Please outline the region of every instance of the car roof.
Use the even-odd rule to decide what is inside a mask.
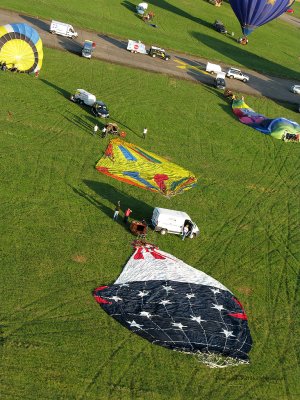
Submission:
[[[179,211],[168,209],[156,207],[155,210],[157,210],[160,214],[165,215],[169,215],[175,217],[182,217],[189,220],[191,219],[187,213],[180,211]]]
[[[164,51],[162,52],[166,51],[162,48],[157,47],[155,46],[151,46],[151,49],[155,50]]]

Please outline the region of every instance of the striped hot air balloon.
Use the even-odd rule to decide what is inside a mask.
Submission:
[[[20,72],[33,73],[38,71],[42,68],[43,54],[43,47],[41,38],[35,29],[24,23],[13,23],[1,26],[0,27],[0,61],[6,64],[8,68],[15,68]]]

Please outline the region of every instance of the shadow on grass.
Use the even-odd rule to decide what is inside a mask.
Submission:
[[[44,31],[49,32],[50,28],[50,25],[47,23],[37,18],[32,17],[25,15],[19,14],[20,16],[21,17],[27,21],[31,24]]]
[[[91,197],[95,206],[97,206],[107,215],[112,219],[114,207],[120,200],[121,208],[122,215],[129,206],[133,211],[131,217],[134,219],[139,219],[145,218],[146,220],[150,218],[152,214],[153,208],[144,202],[138,199],[124,193],[120,191],[115,187],[111,185],[106,183],[88,180],[83,180],[84,184],[97,195],[98,199],[84,192],[87,196],[88,201]],[[101,198],[107,200],[114,205],[112,209],[102,204],[98,198]],[[119,221],[121,221],[121,216],[119,216]]]
[[[130,11],[136,13],[136,4],[134,4],[127,0],[123,0],[125,1],[122,1],[121,5],[128,9]]]
[[[70,99],[70,93],[66,91],[66,90],[51,82],[45,79],[42,78],[38,79],[47,85],[54,89],[63,96],[68,99]]]
[[[65,118],[70,122],[76,126],[76,127],[93,136],[95,134],[94,133],[93,129],[95,124],[94,120],[93,123],[89,123],[83,118],[75,114],[70,111],[68,111],[68,114],[62,114],[64,118]]]
[[[227,57],[229,56],[240,64],[248,68],[258,71],[264,71],[267,64],[267,69],[276,75],[280,70],[280,76],[289,77],[296,74],[296,72],[282,65],[273,62],[258,55],[248,52],[245,47],[238,47],[238,45],[234,45],[205,34],[198,32],[190,32],[191,36],[199,41],[201,44],[213,49],[219,53]]]
[[[182,17],[195,22],[204,26],[211,28],[211,24],[204,20],[198,17],[196,17],[185,11],[171,4],[167,1],[163,0],[149,0],[148,3],[166,10]]]

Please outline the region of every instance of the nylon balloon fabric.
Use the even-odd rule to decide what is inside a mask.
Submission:
[[[171,197],[195,186],[197,179],[193,173],[167,160],[136,145],[128,143],[118,138],[110,140],[104,155],[96,164],[96,168],[99,172],[118,180],[147,190],[160,193],[167,197]]]
[[[233,112],[239,119],[239,121],[259,131],[260,132],[278,139],[291,142],[299,142],[300,136],[300,125],[295,122],[282,117],[277,118],[273,119],[268,118],[261,114],[257,113],[252,109],[242,100],[234,100],[232,103],[232,108]]]
[[[248,35],[255,29],[267,23],[276,18],[285,12],[294,2],[294,0],[229,0],[231,6],[236,16],[239,21],[244,35]]]
[[[0,62],[5,62],[8,68],[17,68],[18,71],[27,73],[36,72],[40,70],[42,66],[43,56],[43,47],[41,39],[36,30],[30,26],[24,23],[13,23],[1,26],[0,27]]]
[[[128,329],[152,343],[169,349],[197,355],[200,361],[211,367],[221,367],[232,365],[247,364],[249,360],[248,354],[252,346],[252,342],[246,314],[241,304],[231,292],[222,284],[208,275],[186,264],[182,261],[150,244],[144,244],[135,247],[134,253],[129,260],[118,279],[110,286],[102,286],[94,290],[94,298],[107,313]]]

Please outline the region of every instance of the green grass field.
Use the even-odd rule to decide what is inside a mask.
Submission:
[[[297,276],[299,264],[299,145],[273,140],[239,123],[220,94],[212,88],[167,77],[85,59],[66,53],[45,49],[45,62],[39,78],[2,72],[0,83],[2,106],[0,110],[1,132],[1,240],[1,367],[0,391],[2,400],[57,399],[109,400],[132,399],[158,400],[179,399],[243,400],[256,399],[293,400],[299,398],[298,334],[297,297]],[[221,281],[240,299],[246,310],[254,343],[249,366],[215,370],[200,365],[195,358],[158,347],[129,332],[101,310],[92,297],[92,290],[99,285],[113,283],[130,255],[132,236],[123,224],[112,223],[113,207],[119,199],[123,208],[131,206],[134,218],[150,217],[154,206],[186,210],[202,229],[199,239],[182,241],[176,236],[163,236],[149,232],[149,241]],[[91,135],[95,120],[89,112],[68,100],[69,94],[79,87],[86,88],[108,103],[113,119],[127,131],[128,139],[193,171],[199,178],[197,187],[170,200],[100,175],[94,168],[108,141]],[[249,97],[247,101],[254,109],[271,117],[284,116],[300,122],[298,114],[269,100]],[[149,128],[147,140],[140,139],[144,124]]]
[[[197,55],[210,60],[220,61],[237,66],[238,65],[273,75],[287,77],[293,79],[300,80],[298,28],[281,20],[277,19],[261,27],[249,36],[249,45],[245,47],[237,44],[236,39],[241,36],[241,28],[229,4],[224,2],[221,8],[215,7],[203,0],[153,0],[149,2],[149,10],[153,10],[156,15],[154,23],[159,27],[155,29],[141,21],[135,14],[135,7],[138,2],[123,0],[101,0],[85,2],[78,0],[63,2],[59,0],[39,0],[28,2],[21,0],[2,0],[1,7],[17,10],[20,14],[25,13],[42,18],[62,20],[72,24],[76,28],[81,27],[122,37],[142,40],[146,43]],[[213,30],[212,24],[217,19],[222,19],[229,32],[234,32],[234,37],[224,36]],[[296,17],[299,9],[297,3],[294,8]]]

